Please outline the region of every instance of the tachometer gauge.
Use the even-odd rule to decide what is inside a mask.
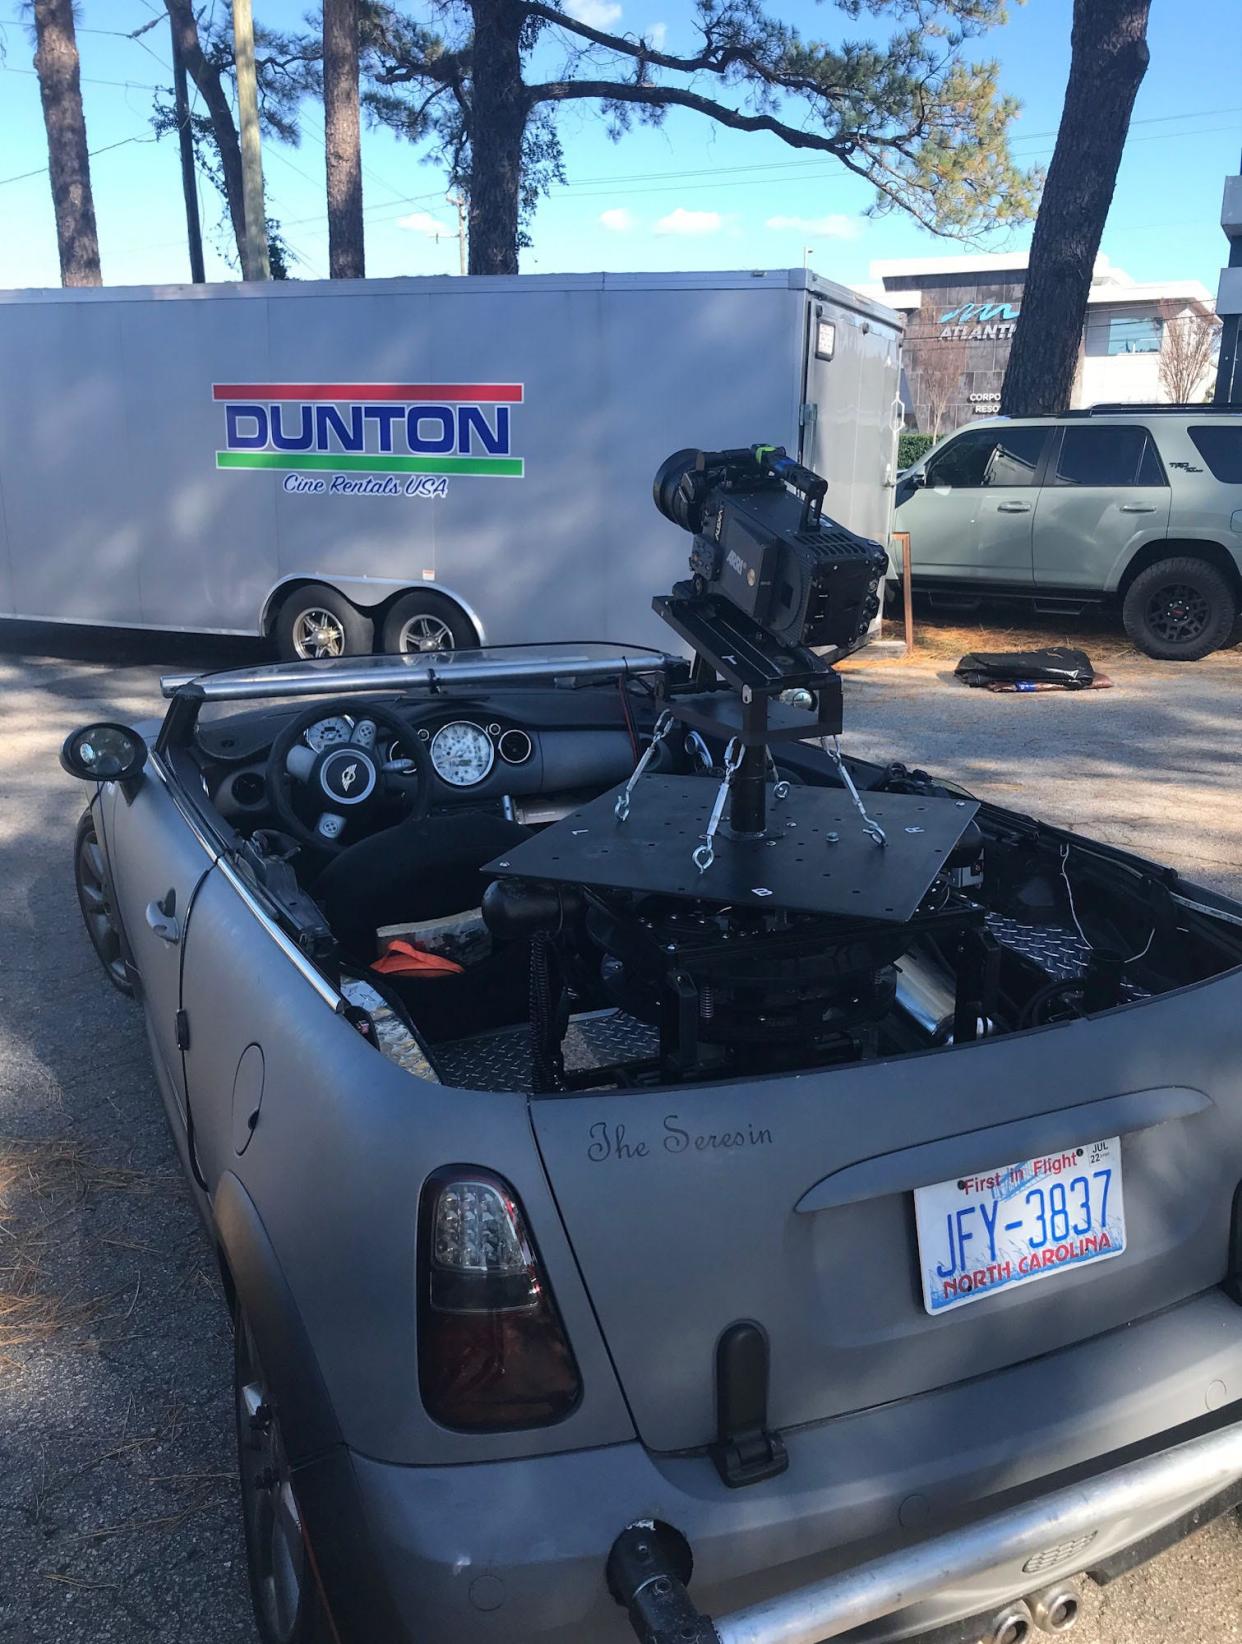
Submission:
[[[305,740],[312,751],[317,754],[330,747],[349,742],[352,734],[352,726],[346,718],[338,716],[323,719],[311,725],[305,732]]]
[[[462,721],[445,724],[432,738],[430,752],[433,768],[442,780],[455,787],[467,787],[481,782],[490,772],[495,758],[492,741],[480,726]]]

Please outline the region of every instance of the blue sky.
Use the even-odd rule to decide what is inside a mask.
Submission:
[[[865,280],[872,259],[951,253],[956,248],[900,216],[866,220],[869,190],[826,157],[790,150],[773,137],[722,131],[689,111],[672,111],[662,128],[638,129],[614,145],[588,104],[567,110],[561,123],[569,180],[539,207],[524,272],[789,266],[803,261],[844,282]],[[1242,135],[1242,92],[1236,76],[1237,0],[1154,0],[1150,37],[1152,60],[1139,100],[1102,250],[1139,280],[1200,278],[1213,292],[1226,247],[1218,225],[1222,179],[1238,169]],[[79,37],[89,144],[95,195],[105,281],[113,285],[188,279],[177,153],[172,140],[150,141],[151,87],[170,84],[167,29],[162,20],[138,42],[122,37],[163,11],[157,0],[80,0]],[[14,0],[0,1],[0,287],[55,285],[58,273],[43,128],[30,41]],[[443,176],[384,130],[364,133],[368,274],[452,273],[458,268],[454,210],[445,204]],[[1068,68],[1071,0],[1030,0],[977,48],[1000,59],[1002,87],[1024,104],[1014,135],[1014,154],[1027,164],[1048,161]],[[283,223],[303,277],[327,275],[321,108],[308,107],[301,147],[264,146],[269,208]],[[640,33],[662,28],[671,49],[691,43],[686,0],[576,0],[609,28]],[[773,10],[812,37],[837,39],[866,32],[867,23],[850,24],[834,6],[806,0],[771,0]],[[258,21],[289,28],[308,10],[307,0],[253,0]],[[986,249],[1026,248],[1028,227],[985,240]],[[217,201],[206,184],[201,193],[209,241],[216,239]],[[229,278],[229,268],[209,246],[208,278]]]

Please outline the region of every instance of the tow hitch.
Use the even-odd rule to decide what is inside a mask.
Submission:
[[[684,1542],[651,1522],[634,1524],[622,1532],[612,1547],[607,1564],[607,1581],[614,1598],[627,1609],[634,1632],[642,1644],[719,1644],[719,1637],[710,1619],[699,1613],[685,1588],[690,1576],[690,1559]]]
[[[949,1587],[1016,1561],[1018,1567],[1031,1556],[1134,1518],[1148,1524],[1164,1522],[1242,1478],[1242,1421],[1002,1511],[984,1519],[715,1619],[702,1614],[686,1592],[693,1564],[688,1544],[676,1531],[647,1521],[628,1526],[614,1543],[606,1569],[611,1593],[628,1611],[635,1634],[643,1644],[821,1644],[866,1623],[907,1608]],[[1038,1624],[1050,1631],[1063,1630],[1074,1620],[1063,1607]]]

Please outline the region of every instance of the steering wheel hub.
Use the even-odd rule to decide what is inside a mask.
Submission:
[[[334,748],[321,754],[311,776],[311,784],[317,784],[332,807],[351,807],[363,804],[375,793],[378,781],[377,765],[368,752],[358,746],[347,745]]]

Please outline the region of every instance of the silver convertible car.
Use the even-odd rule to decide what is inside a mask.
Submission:
[[[1079,1579],[1112,1580],[1242,1497],[1242,909],[1150,862],[973,799],[922,771],[843,758],[809,691],[773,702],[763,761],[708,672],[654,650],[565,645],[287,664],[166,682],[162,725],[86,725],[65,743],[64,766],[94,785],[76,836],[76,878],[86,927],[111,984],[140,998],[167,1113],[235,1315],[237,1413],[245,1526],[258,1627],[265,1644],[622,1644],[792,1644],[915,1637],[1013,1644],[1075,1624]],[[744,783],[760,818],[746,842],[737,817]]]

